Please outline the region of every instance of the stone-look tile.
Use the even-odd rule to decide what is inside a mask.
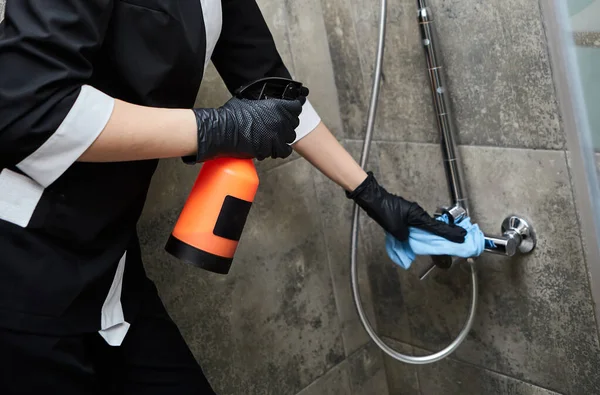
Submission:
[[[504,216],[514,212],[530,219],[538,232],[538,246],[531,256],[510,260],[500,257],[485,257],[480,264],[481,296],[481,318],[475,327],[472,339],[459,353],[461,357],[541,386],[565,393],[600,393],[600,379],[596,373],[600,367],[600,357],[597,330],[578,228],[572,192],[564,152],[485,149],[469,148],[464,150],[466,173],[473,199],[475,216],[485,229],[493,230],[494,224],[500,224]],[[522,170],[509,177],[496,165],[503,161],[511,168]],[[490,363],[495,352],[503,356]],[[493,352],[481,353],[482,345]]]
[[[463,276],[434,276],[421,283],[418,278],[419,273],[430,261],[428,257],[419,257],[408,270],[400,269],[388,259],[381,268],[387,275],[383,276],[374,269],[370,274],[372,283],[377,275],[379,286],[373,288],[373,298],[378,313],[377,324],[382,334],[411,344],[411,333],[416,339],[429,338],[439,333],[453,335],[452,329],[460,327],[467,313],[465,302],[454,303],[452,299],[469,296],[469,282],[461,283]],[[380,159],[380,182],[391,192],[418,203],[431,214],[440,206],[450,204],[450,198],[446,184],[439,146],[424,144],[388,143],[378,142],[375,154]],[[430,304],[441,308],[443,318],[429,317]],[[446,294],[441,297],[438,288],[426,293],[427,288],[441,281]],[[384,249],[382,236],[374,234],[381,246],[377,249],[382,260],[387,254]],[[469,280],[465,275],[464,280]],[[417,304],[414,299],[419,299]]]
[[[349,374],[352,395],[388,395],[389,393],[383,356],[381,351],[372,341],[348,358]]]
[[[427,395],[459,395],[470,394],[477,395],[481,394],[506,395],[558,395],[560,394],[518,380],[449,358],[432,364],[420,365],[407,365],[388,358],[386,364],[388,379],[390,383],[390,393],[396,395],[412,394]],[[414,355],[422,355],[427,352],[412,347],[390,339],[386,339],[386,343],[397,350]],[[420,385],[420,393],[418,389],[416,374]]]
[[[305,0],[301,2],[290,0],[286,1],[289,16],[290,43],[295,70],[294,78],[304,83],[310,90],[309,99],[323,121],[336,136],[341,137],[343,128],[341,119],[334,74],[328,43],[326,39],[327,35],[320,0]]]
[[[467,185],[472,201],[472,216],[486,233],[497,234],[504,216],[514,213],[530,218],[538,233],[538,246],[531,256],[512,258],[484,255],[478,261],[480,288],[477,320],[469,337],[456,354],[458,358],[556,391],[576,394],[600,392],[600,380],[595,372],[600,368],[599,346],[588,282],[585,269],[564,152],[520,150],[476,147],[465,147],[461,152],[464,160]],[[466,318],[471,289],[469,275],[458,266],[449,272],[442,272],[423,282],[409,274],[400,276],[404,301],[408,308],[414,344],[434,351],[444,347],[458,334]],[[439,147],[434,145],[398,144],[380,144],[380,167],[387,183],[408,199],[415,200],[432,209],[445,194],[445,179],[439,160]],[[402,335],[386,334],[401,340]]]
[[[419,387],[419,382],[417,372],[418,366],[405,363],[396,360],[384,353],[384,361],[386,372],[389,391],[390,395],[421,395]],[[400,353],[411,356],[416,354],[412,346],[389,338],[385,338],[381,339],[390,347]]]
[[[290,36],[289,25],[294,22],[290,21],[292,17],[289,13],[284,2],[279,0],[257,0],[257,3],[271,32],[277,48],[284,62],[292,74],[296,71],[294,65],[294,57],[292,52],[292,48],[290,44]],[[310,34],[310,32],[304,32],[301,34]]]
[[[573,38],[576,45],[586,47],[591,47],[600,48],[600,32],[573,32]]]
[[[421,395],[452,395],[475,394],[514,395],[560,395],[559,393],[535,386],[531,384],[473,366],[449,360],[442,364],[424,368],[420,368],[419,374],[422,384]]]
[[[388,390],[384,362],[380,351],[374,343],[369,343],[357,350],[355,353],[304,389],[297,395],[389,395]]]
[[[460,142],[470,145],[494,145],[515,147],[560,149],[564,147],[564,136],[560,130],[552,80],[537,0],[514,0],[503,2],[473,3],[466,1],[448,3],[444,0],[430,0],[435,20],[434,26],[438,33],[437,46],[440,50],[443,68],[445,72],[453,117],[460,132]],[[378,139],[413,142],[433,142],[437,140],[437,130],[431,99],[431,93],[416,15],[416,2],[412,0],[390,0],[388,7],[388,20],[385,56],[383,68],[385,79],[382,85],[377,124]],[[366,0],[355,0],[353,4],[364,75],[370,89],[375,56],[379,15],[379,8]],[[514,9],[519,9],[524,18],[514,18]]]
[[[435,142],[438,138],[426,64],[416,16],[416,1],[389,0],[387,10],[386,37],[383,66],[382,70],[383,74],[376,123],[376,139],[381,140],[420,142]],[[363,69],[363,77],[367,85],[367,93],[370,98],[376,58],[380,15],[380,7],[369,0],[356,0],[352,2]],[[359,135],[365,134],[361,129]]]
[[[213,64],[210,62],[203,77],[202,83],[196,98],[195,107],[218,107],[222,105],[231,98],[231,94],[228,90]]]
[[[565,142],[564,134],[560,129],[546,43],[538,0],[512,0],[500,2],[476,2],[462,1],[449,3],[443,0],[430,0],[440,40],[439,45],[446,68],[450,92],[462,144],[493,145],[524,148],[563,149]],[[515,10],[519,10],[520,17],[515,18]]]
[[[301,391],[296,395],[348,395],[352,394],[349,378],[348,365],[346,360],[339,365],[335,367],[331,370]]]
[[[371,290],[372,308],[374,312],[376,328],[380,335],[394,333],[397,338],[410,342],[411,334],[407,306],[403,298],[402,286],[400,276],[404,270],[393,263],[388,256],[385,247],[385,235],[379,226],[372,221],[362,227],[362,237],[364,245],[364,261],[368,271],[368,278]]]
[[[323,16],[325,23],[328,43],[332,62],[339,101],[339,106],[344,129],[342,137],[359,139],[363,136],[366,123],[368,96],[362,70],[355,26],[351,8],[348,2],[341,0],[321,0]]]
[[[182,176],[184,166],[164,161],[157,173],[140,227],[142,244],[149,275],[156,281],[164,301],[218,393],[227,394],[263,394],[268,393],[295,394],[343,360],[344,352],[331,282],[326,249],[320,229],[321,224],[312,177],[312,167],[305,161],[295,161],[264,174],[230,273],[226,276],[212,274],[175,261],[162,250],[195,175],[191,170]]]
[[[352,202],[346,198],[343,189],[315,169],[314,176],[323,228],[324,236],[327,246],[327,254],[329,259],[338,311],[341,323],[346,355],[350,355],[366,343],[369,339],[363,327],[354,305],[350,277],[350,246],[352,211]],[[365,215],[361,215],[361,221],[357,259],[358,269],[359,288],[362,305],[372,326],[376,326],[368,274],[367,276],[369,249],[361,235],[369,232],[365,227],[368,222]],[[359,161],[362,144],[357,142],[342,142],[345,147],[355,159]],[[372,160],[370,167],[376,167]],[[372,154],[371,159],[377,159]]]
[[[514,395],[562,395],[559,393],[510,377],[486,370],[476,366],[459,362],[451,359],[446,359],[436,364],[419,366],[418,371],[419,380],[421,387],[421,395],[452,395],[475,394]]]

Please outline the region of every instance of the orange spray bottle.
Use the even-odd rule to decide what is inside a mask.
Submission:
[[[259,177],[252,159],[220,158],[204,162],[196,180],[165,247],[166,251],[181,260],[214,273],[227,274],[231,267],[236,250],[259,185]],[[309,91],[302,83],[281,77],[268,77],[254,81],[236,90],[235,95],[240,98],[255,100],[274,98],[294,100],[302,96],[307,97]]]

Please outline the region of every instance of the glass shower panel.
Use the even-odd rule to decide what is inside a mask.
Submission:
[[[541,0],[552,62],[554,78],[565,132],[572,179],[576,193],[579,215],[589,269],[592,279],[592,287],[598,316],[600,316],[600,122],[600,0]]]
[[[567,0],[569,28],[572,33],[574,51],[578,68],[589,125],[590,139],[597,156],[600,151],[600,37],[600,0]]]

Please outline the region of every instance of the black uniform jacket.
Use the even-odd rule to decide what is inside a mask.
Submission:
[[[102,306],[120,304],[127,321],[133,321],[140,298],[150,284],[143,269],[136,233],[136,227],[157,160],[114,163],[84,163],[75,161],[99,134],[109,118],[115,98],[146,106],[193,108],[207,62],[210,58],[230,91],[254,79],[265,76],[289,76],[255,0],[8,0],[0,32],[0,327],[55,334],[98,331],[118,322]],[[217,15],[223,20],[207,22],[207,15]]]

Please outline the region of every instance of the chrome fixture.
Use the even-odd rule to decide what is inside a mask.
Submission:
[[[454,125],[451,117],[449,95],[445,85],[443,68],[440,55],[436,45],[437,39],[432,12],[425,0],[417,0],[418,14],[418,21],[425,53],[439,132],[443,159],[452,205],[438,209],[435,215],[447,215],[449,221],[456,222],[465,217],[470,216],[469,203],[464,186],[459,154],[454,137]],[[470,269],[472,286],[470,308],[466,323],[456,338],[444,349],[428,355],[416,356],[402,354],[393,349],[380,339],[370,324],[361,303],[357,271],[357,256],[359,207],[354,203],[351,238],[351,282],[355,306],[362,324],[370,338],[389,356],[399,361],[411,364],[426,364],[438,361],[452,354],[466,338],[473,325],[477,305],[478,289],[478,282],[475,259],[471,258],[466,260]],[[511,257],[518,253],[525,254],[530,253],[536,245],[536,236],[529,222],[518,216],[512,215],[504,220],[501,227],[502,236],[485,236],[485,252],[503,255]],[[376,61],[365,138],[361,156],[360,165],[364,169],[368,159],[373,132],[378,101],[384,50],[386,23],[387,0],[381,0],[379,32]],[[422,280],[437,267],[449,269],[459,259],[448,256],[433,256],[433,264],[420,276]]]
[[[469,216],[469,210],[468,199],[464,191],[462,170],[459,165],[460,159],[458,150],[456,146],[453,120],[451,116],[451,106],[446,86],[441,57],[437,45],[437,34],[433,24],[433,15],[425,0],[418,0],[418,20],[430,82],[434,107],[440,136],[443,161],[447,177],[448,187],[454,206],[465,210],[467,216]]]
[[[462,180],[464,179],[454,132],[455,127],[451,113],[451,108],[448,89],[446,87],[443,61],[437,46],[438,40],[432,12],[426,0],[417,0],[418,12],[418,20],[430,83],[434,110],[436,115],[444,166],[448,184],[448,189],[453,206],[438,209],[436,216],[447,214],[450,221],[458,222],[463,216],[470,216],[468,200]],[[535,246],[536,240],[534,231],[526,220],[512,215],[503,222],[500,236],[485,235],[485,252],[512,257],[518,253],[530,253]],[[448,269],[457,259],[446,256],[433,256],[431,265],[425,269],[421,276],[422,280],[437,267]]]
[[[535,248],[536,242],[536,236],[534,231],[527,221],[517,216],[512,215],[506,218],[501,225],[502,238],[497,238],[486,236],[486,252],[504,255],[512,257],[518,253],[523,254],[529,253]]]

